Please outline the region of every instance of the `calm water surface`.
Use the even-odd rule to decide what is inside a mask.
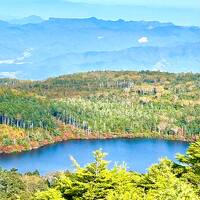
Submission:
[[[69,158],[71,155],[78,161],[81,166],[83,166],[89,162],[93,161],[92,154],[91,156],[92,151],[102,148],[106,152],[108,153],[107,159],[111,161],[111,168],[116,162],[119,163],[126,162],[129,170],[134,170],[140,172],[145,172],[148,167],[159,160],[162,157],[167,157],[171,159],[175,160],[174,156],[178,153],[185,153],[186,150],[189,144],[185,142],[171,141],[162,140],[156,139],[111,139],[109,140],[79,140],[69,141],[65,142],[44,147],[37,150],[27,152],[18,154],[4,155],[0,154],[0,167],[7,169],[16,168],[21,172],[33,171],[37,169],[42,174],[53,172],[60,170],[73,169],[73,167]]]

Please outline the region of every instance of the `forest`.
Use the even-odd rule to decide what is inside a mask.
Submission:
[[[139,72],[129,71],[98,71],[94,72],[81,73],[66,75],[41,81],[22,80],[12,79],[0,79],[0,152],[10,153],[11,152],[28,150],[59,141],[70,139],[110,138],[119,137],[126,137],[130,138],[139,137],[146,137],[163,138],[176,140],[195,141],[199,138],[200,130],[200,74],[186,73],[182,73],[178,74],[163,72],[143,71]]]
[[[109,164],[110,162],[105,159],[106,154],[100,149],[93,152],[94,161],[82,167],[78,164],[75,158],[71,157],[74,167],[74,171],[59,172],[41,177],[37,171],[23,174],[19,173],[16,169],[6,170],[0,169],[0,199],[3,200],[71,200],[93,200],[97,199],[114,200],[167,200],[200,200],[200,141],[196,141],[190,145],[185,155],[178,154],[176,157],[178,162],[174,162],[165,158],[162,158],[159,163],[154,164],[148,169],[146,173],[142,174],[132,171],[128,171],[125,164],[117,165],[113,168],[109,168]]]

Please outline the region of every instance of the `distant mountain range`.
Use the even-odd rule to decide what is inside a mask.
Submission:
[[[50,76],[56,76],[65,73],[69,73],[92,70],[121,70],[125,69],[134,70],[156,70],[177,72],[186,71],[200,72],[200,27],[183,27],[168,23],[137,21],[125,21],[121,20],[115,21],[105,21],[94,18],[80,19],[63,19],[51,18],[48,20],[44,20],[36,16],[31,16],[24,19],[7,22],[0,21],[0,77],[44,79]]]
[[[43,22],[43,19],[41,17],[33,15],[27,17],[16,19],[10,20],[9,23],[14,24],[18,24],[22,25],[29,24],[34,24]]]

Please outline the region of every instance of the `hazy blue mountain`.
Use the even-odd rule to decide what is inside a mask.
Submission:
[[[102,0],[101,3],[97,3],[97,0],[33,0],[1,0],[0,12],[0,16],[5,19],[10,15],[15,16],[23,16],[28,14],[26,13],[33,13],[44,18],[51,16],[69,18],[87,18],[93,16],[97,18],[104,19],[108,19],[115,20],[120,19],[129,20],[133,20],[137,21],[142,19],[146,21],[153,21],[155,20],[165,22],[173,22],[180,25],[195,25],[200,26],[200,9],[198,5],[198,0],[194,0],[190,1],[184,0],[183,1],[179,0],[175,1],[171,0],[162,1],[156,0],[134,0],[132,1],[128,0],[130,2],[127,6],[127,0],[121,2],[119,5],[119,1],[110,0],[110,5],[107,0]]]
[[[107,69],[153,69],[171,71],[200,71],[200,28],[196,27],[187,27],[177,26],[171,23],[162,23],[154,21],[150,22],[140,21],[125,21],[121,20],[115,21],[107,21],[94,18],[80,19],[62,19],[53,18],[38,23],[18,24],[11,24],[6,22],[0,21],[0,77],[10,76],[13,77],[41,79],[45,78],[49,76],[80,71]]]
[[[35,24],[43,22],[43,19],[40,17],[38,16],[33,15],[19,19],[13,19],[9,21],[11,24],[16,24],[23,25],[28,24],[32,23],[30,24]]]

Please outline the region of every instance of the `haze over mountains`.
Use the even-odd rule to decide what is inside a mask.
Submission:
[[[50,76],[92,70],[157,70],[175,72],[185,72],[187,71],[200,72],[200,27],[187,27],[177,26],[171,23],[148,22],[142,21],[125,21],[121,20],[115,21],[107,21],[94,18],[80,19],[69,19],[51,18],[48,20],[43,20],[39,17],[35,16],[31,16],[24,19],[9,21],[11,22],[0,21],[0,77],[5,77],[29,79],[44,79]]]
[[[41,17],[34,15],[32,15],[27,17],[15,19],[10,20],[9,23],[14,24],[18,24],[23,25],[31,23],[31,24],[35,24],[43,22],[43,19]]]

